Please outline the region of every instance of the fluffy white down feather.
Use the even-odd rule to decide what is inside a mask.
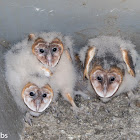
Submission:
[[[125,70],[125,74],[123,78],[123,81],[121,85],[115,95],[115,96],[121,94],[121,93],[125,93],[131,91],[135,88],[136,88],[139,83],[140,79],[140,60],[139,55],[136,51],[135,48],[136,46],[129,41],[127,40],[122,40],[122,39],[118,37],[101,36],[96,38],[88,40],[88,45],[87,45],[80,50],[79,55],[80,59],[84,65],[85,58],[88,47],[89,46],[95,46],[97,49],[98,50],[96,55],[100,57],[100,56],[104,56],[104,54],[108,51],[114,55],[118,60],[123,61],[122,55],[121,54],[120,47],[129,51],[132,58],[133,63],[135,66],[135,70],[136,74],[135,77],[134,77],[129,74],[125,65],[125,63],[124,62]],[[92,87],[91,89],[91,83],[88,81],[87,80],[88,86],[88,90],[89,90],[93,93],[94,91]]]
[[[44,75],[44,71],[40,69],[43,65],[37,59],[35,55],[33,55],[31,46],[32,48],[33,41],[28,41],[27,37],[24,40],[11,47],[11,48],[5,55],[5,77],[12,95],[14,98],[17,104],[23,112],[27,111],[27,107],[26,106],[22,100],[21,96],[21,92],[24,86],[29,82],[33,83],[40,87],[44,86],[46,84],[50,84],[54,92],[54,99],[56,99],[58,91],[59,92],[61,92],[64,96],[64,98],[66,93],[70,93],[73,98],[73,90],[75,83],[75,77],[76,77],[74,68],[72,63],[67,58],[65,53],[63,53],[59,62],[56,66],[56,67],[49,69],[53,72],[53,76],[48,78]],[[71,38],[72,37],[64,36],[60,33],[52,32],[46,33],[42,32],[44,33],[37,33],[35,34],[36,38],[41,37],[47,41],[47,42],[51,42],[54,38],[58,38],[62,41],[64,45],[64,49],[68,49],[73,60],[74,56],[73,55],[73,47],[72,49],[73,43],[73,42]]]

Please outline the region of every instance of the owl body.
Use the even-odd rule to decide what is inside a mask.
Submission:
[[[88,45],[81,49],[80,53],[79,54],[80,58],[83,63],[84,66],[83,77],[89,79],[87,80],[87,84],[88,90],[89,90],[95,94],[97,94],[103,101],[107,101],[111,99],[113,97],[122,93],[128,92],[134,90],[132,89],[136,88],[140,79],[140,73],[139,75],[140,65],[140,61],[139,56],[135,49],[135,45],[134,45],[129,41],[123,40],[118,37],[112,37],[102,36],[97,38],[89,40]]]
[[[30,88],[28,86],[29,90],[33,86],[35,86],[38,95],[41,94],[42,90],[43,90],[45,85],[48,83],[53,90],[54,99],[56,99],[58,92],[61,92],[65,99],[69,101],[70,101],[71,104],[75,106],[74,102],[70,100],[69,95],[73,98],[73,89],[75,82],[75,73],[74,68],[72,62],[73,56],[73,52],[72,47],[73,43],[70,37],[65,36],[65,37],[60,33],[52,32],[48,32],[50,33],[39,33],[41,34],[36,33],[13,46],[5,55],[5,67],[6,73],[5,71],[6,80],[8,84],[10,90],[17,104],[22,112],[26,112],[32,108],[29,104],[28,106],[28,101],[32,101],[30,99],[26,102],[26,106],[25,103],[25,99],[23,103],[23,100],[21,94],[24,88],[25,87],[30,83],[32,84]],[[39,115],[35,111],[31,111],[32,116],[33,115]],[[44,53],[41,52],[39,48],[44,49]],[[23,93],[27,95],[27,92]],[[48,105],[50,102],[49,100]]]
[[[68,58],[67,60],[67,57],[65,53],[61,56],[62,61],[60,61],[58,66],[56,66],[55,72],[53,74],[50,79],[49,83],[52,87],[55,93],[56,93],[60,92],[64,97],[67,101],[67,97],[64,95],[67,93],[72,93],[71,95],[73,98],[73,90],[75,85],[76,77],[75,70],[71,62],[71,60],[70,62]],[[57,97],[57,94],[54,95],[54,101]]]

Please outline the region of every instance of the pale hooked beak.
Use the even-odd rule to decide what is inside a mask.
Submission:
[[[35,100],[36,112],[39,112],[40,107],[41,103],[42,100],[40,98]]]
[[[108,88],[107,83],[105,83],[103,87],[103,94],[105,98],[107,95],[107,86]]]
[[[52,56],[50,52],[46,57],[46,58],[48,61],[48,66],[51,66],[52,58]]]

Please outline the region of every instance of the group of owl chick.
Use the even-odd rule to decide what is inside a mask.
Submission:
[[[44,33],[30,34],[27,38],[13,46],[5,55],[5,77],[12,95],[20,109],[24,113],[26,113],[25,120],[27,122],[31,125],[31,116],[39,116],[50,104],[52,100],[56,100],[59,92],[67,101],[70,102],[74,110],[79,110],[74,101],[74,96],[79,93],[84,96],[89,92],[94,95],[99,97],[104,102],[109,101],[113,97],[121,93],[132,92],[133,89],[137,87],[140,77],[139,70],[140,72],[140,59],[138,54],[135,49],[135,45],[134,45],[129,41],[123,40],[118,37],[101,36],[97,38],[91,39],[89,40],[87,45],[80,50],[78,55],[74,54],[73,47],[73,42],[72,38],[68,36],[64,36],[60,33],[52,32]]]

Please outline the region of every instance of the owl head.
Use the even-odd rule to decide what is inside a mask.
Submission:
[[[127,72],[128,71],[129,74],[134,77],[135,76],[135,72],[132,59],[131,56],[127,50],[123,49],[122,50],[120,46],[120,53],[123,59],[123,62],[119,62],[114,56],[112,52],[111,57],[107,54],[104,53],[104,56],[97,56],[98,50],[99,49],[95,47],[97,46],[89,46],[87,50],[85,59],[84,68],[84,80],[85,78],[89,79],[91,84],[97,95],[103,98],[108,98],[114,95],[118,90],[122,83],[125,72],[125,69],[124,71],[125,67]],[[120,68],[119,63],[124,63],[125,65],[124,70],[123,68]],[[106,68],[104,68],[105,59],[106,60],[108,60],[106,64]]]
[[[53,91],[49,85],[45,85],[45,86],[40,88],[36,85],[32,83],[29,83],[25,85],[22,91],[22,98],[24,102],[27,106],[30,109],[35,112],[42,112],[48,107],[51,102],[53,98]]]
[[[41,63],[50,67],[55,67],[59,61],[63,52],[64,48],[63,44],[60,39],[56,38],[55,38],[50,42],[45,41],[43,38],[39,37],[36,39],[35,40],[35,36],[34,34],[30,34],[28,38],[28,40],[34,40],[34,42],[32,46],[32,51],[33,53],[36,57]]]

